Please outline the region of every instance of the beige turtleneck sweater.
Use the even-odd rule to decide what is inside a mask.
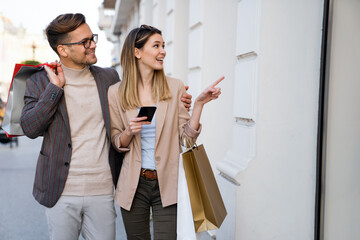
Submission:
[[[63,193],[61,195],[84,196],[89,196],[113,194],[113,185],[110,167],[108,162],[109,150],[109,142],[106,136],[106,130],[103,118],[98,91],[95,80],[88,66],[81,70],[73,69],[68,68],[62,65],[66,80],[64,87],[64,93],[70,125],[72,148],[73,147],[69,172]]]

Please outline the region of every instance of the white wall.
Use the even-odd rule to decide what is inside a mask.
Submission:
[[[346,239],[360,239],[360,208],[359,204],[360,200],[360,163],[359,159],[360,153],[360,130],[359,126],[360,110],[358,106],[360,99],[359,90],[360,92],[360,71],[359,67],[360,57],[360,49],[358,46],[358,40],[360,37],[360,29],[351,27],[353,23],[360,21],[360,2],[351,0],[336,0],[332,2],[330,33],[329,55],[327,83],[326,122],[324,126],[326,133],[324,161],[324,169],[325,173],[323,177],[324,181],[323,185],[324,203],[323,222],[323,239],[327,240]]]
[[[216,163],[225,158],[227,152],[232,146],[232,136],[233,130],[232,126],[234,121],[233,115],[234,101],[234,84],[236,80],[235,71],[236,58],[234,53],[236,49],[236,34],[237,0],[226,0],[222,1],[212,0],[205,0],[203,7],[203,26],[201,39],[202,51],[200,57],[202,63],[201,72],[201,78],[196,80],[200,83],[200,92],[211,84],[216,80],[222,76],[226,78],[218,85],[222,88],[222,93],[216,101],[208,103],[204,108],[201,119],[203,125],[203,129],[198,141],[204,144],[211,162],[215,170]],[[189,42],[189,45],[195,43]]]
[[[316,142],[319,78],[323,1],[262,1],[261,12],[261,41],[259,55],[259,73],[256,126],[257,130],[256,156],[250,161],[248,167],[238,175],[239,186],[237,193],[236,239],[256,240],[261,239],[296,239],[300,240],[313,239],[314,222]]]

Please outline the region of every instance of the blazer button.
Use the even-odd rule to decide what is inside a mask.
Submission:
[[[71,148],[71,144],[69,142],[68,147]]]
[[[65,166],[68,167],[69,165],[69,163],[67,162],[65,162]]]

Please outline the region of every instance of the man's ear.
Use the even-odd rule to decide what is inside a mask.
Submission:
[[[68,56],[67,49],[67,48],[62,45],[58,45],[57,47],[57,51],[58,51],[60,57],[62,57],[66,58]]]
[[[135,56],[137,59],[141,59],[141,51],[137,48],[135,48]]]

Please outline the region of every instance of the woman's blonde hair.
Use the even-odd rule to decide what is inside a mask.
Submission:
[[[160,34],[161,36],[161,31],[153,27],[142,25],[140,27],[132,30],[125,39],[121,54],[121,64],[123,73],[121,82],[119,90],[120,98],[120,105],[123,111],[139,107],[141,107],[141,103],[139,99],[138,92],[138,82],[140,75],[137,65],[137,60],[135,56],[135,48],[141,49],[153,34]],[[159,70],[154,70],[154,74],[152,84],[152,96],[154,100],[162,101],[171,98],[171,95],[163,69]]]

